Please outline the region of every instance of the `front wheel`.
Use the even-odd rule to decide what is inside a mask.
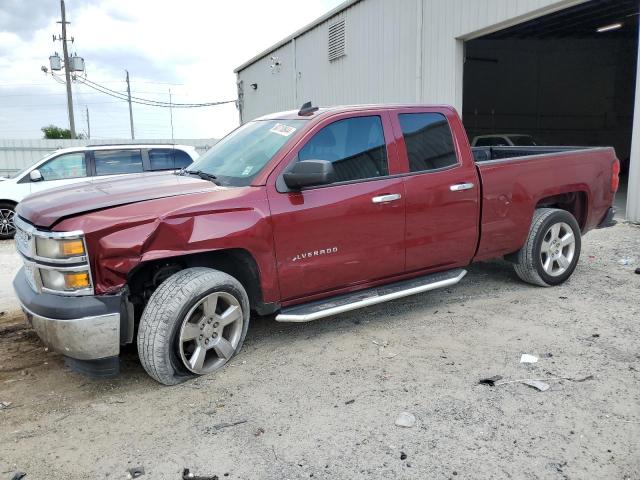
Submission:
[[[198,267],[183,270],[171,276],[153,293],[142,315],[138,333],[138,350],[141,363],[149,375],[162,384],[169,385],[177,384],[196,376],[211,373],[221,368],[240,350],[248,329],[249,319],[249,301],[246,291],[236,279],[222,272],[207,268]]]
[[[581,234],[579,226],[574,216],[565,210],[546,208],[542,208],[535,211],[529,233],[525,244],[516,256],[515,270],[520,279],[528,283],[541,286],[551,286],[561,284],[571,276],[577,264],[581,249]]]
[[[14,217],[15,219],[15,205],[5,202],[0,202],[0,240],[10,239],[14,237],[16,229],[15,228]]]

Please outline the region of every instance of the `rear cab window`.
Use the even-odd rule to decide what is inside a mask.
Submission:
[[[453,139],[450,127],[446,117],[441,113],[398,113],[398,118],[405,144],[410,172],[425,172],[443,169],[457,165],[458,161],[455,151]]]
[[[93,151],[93,155],[96,175],[98,176],[124,174],[139,173],[143,173],[143,167],[141,151],[138,149],[125,149],[121,150],[97,150]]]
[[[315,134],[298,152],[298,161],[311,160],[323,160],[332,162],[336,178],[334,183],[356,181],[387,176],[389,172],[388,159],[384,134],[383,124],[380,116],[361,116],[338,120],[324,127]]]

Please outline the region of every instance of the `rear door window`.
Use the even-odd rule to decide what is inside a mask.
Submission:
[[[159,170],[178,169],[186,167],[192,163],[191,157],[184,151],[176,149],[149,149],[149,157],[150,169],[154,171]]]
[[[380,116],[362,116],[337,121],[326,126],[317,132],[298,153],[298,160],[324,160],[332,162],[336,176],[336,182],[345,182],[380,177],[388,175],[388,162],[382,122]]]
[[[97,150],[93,152],[94,156],[96,175],[110,175],[136,173],[141,173],[143,170],[141,151],[137,150]]]
[[[63,154],[53,159],[38,167],[44,181],[60,180],[86,177],[87,175],[85,156],[83,152]]]
[[[411,172],[418,172],[435,170],[452,166],[458,163],[454,147],[451,131],[446,117],[438,113],[410,113],[398,115],[405,143]]]

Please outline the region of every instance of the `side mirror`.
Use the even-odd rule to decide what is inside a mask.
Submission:
[[[291,170],[283,174],[284,181],[288,188],[295,190],[299,190],[304,187],[328,184],[334,181],[335,175],[333,164],[325,160],[306,160],[296,162]]]
[[[43,181],[43,177],[41,173],[38,169],[33,169],[29,174],[30,180],[33,182]]]

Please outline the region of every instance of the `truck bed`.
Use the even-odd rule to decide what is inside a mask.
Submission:
[[[475,162],[482,162],[534,156],[561,153],[575,151],[582,151],[601,147],[556,146],[531,146],[527,147],[471,147]]]
[[[612,165],[616,160],[614,149],[607,147],[588,148],[572,147],[479,147],[473,151],[482,187],[481,236],[475,260],[484,260],[519,250],[528,234],[530,223],[534,210],[541,207],[567,208],[574,212],[583,233],[597,226],[606,214],[612,203],[613,194],[610,187]]]

